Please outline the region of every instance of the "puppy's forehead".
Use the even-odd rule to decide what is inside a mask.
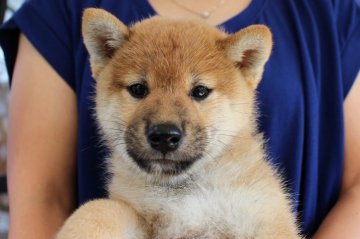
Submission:
[[[115,62],[115,79],[120,79],[125,75],[131,74],[142,75],[149,80],[156,86],[170,88],[182,86],[186,87],[190,86],[189,77],[192,74],[198,75],[205,74],[221,74],[221,72],[227,72],[232,63],[226,59],[224,52],[217,45],[217,41],[225,38],[227,34],[205,23],[197,21],[177,21],[157,17],[148,19],[136,24],[130,28],[129,40],[120,51]]]

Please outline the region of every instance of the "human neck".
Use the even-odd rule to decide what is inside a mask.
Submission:
[[[218,0],[199,0],[195,1],[191,0],[148,0],[158,14],[165,17],[169,18],[178,19],[202,19],[212,25],[218,25],[232,18],[242,12],[251,2],[251,0],[226,0],[222,3]],[[202,17],[201,14],[205,11],[211,11],[207,18]]]

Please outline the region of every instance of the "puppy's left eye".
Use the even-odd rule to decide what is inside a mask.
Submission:
[[[145,97],[148,93],[148,88],[147,86],[143,84],[138,83],[136,84],[130,85],[128,88],[128,90],[131,96],[135,97],[133,98],[141,99]]]
[[[204,86],[200,85],[198,86],[196,86],[192,89],[190,94],[192,98],[199,101],[204,99],[208,97],[208,96],[211,92],[211,89],[208,88]]]

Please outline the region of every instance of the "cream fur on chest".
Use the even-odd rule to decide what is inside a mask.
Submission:
[[[164,239],[169,238],[278,238],[296,238],[296,229],[293,216],[288,213],[290,206],[288,196],[284,194],[280,179],[275,170],[266,161],[263,153],[261,136],[257,136],[249,143],[245,154],[241,146],[229,150],[219,162],[206,167],[200,162],[186,175],[182,175],[176,178],[169,184],[167,179],[160,179],[156,182],[146,176],[134,179],[133,174],[129,174],[126,165],[112,167],[112,172],[115,176],[109,186],[110,197],[114,199],[129,202],[132,206],[145,220],[144,225],[145,231],[150,231],[150,238]],[[285,237],[278,233],[283,228],[291,228]],[[242,155],[241,159],[234,160],[230,158]],[[273,237],[268,235],[274,233]]]

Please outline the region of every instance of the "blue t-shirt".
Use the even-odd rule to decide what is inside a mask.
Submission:
[[[304,232],[309,236],[313,233],[337,200],[341,183],[344,157],[343,102],[355,79],[360,67],[360,11],[354,0],[253,0],[249,6],[240,14],[221,24],[226,31],[233,32],[254,23],[266,24],[272,29],[274,40],[274,48],[258,90],[259,105],[261,116],[259,120],[260,130],[264,132],[267,140],[267,148],[273,163],[279,167],[294,198]],[[94,81],[91,77],[87,51],[83,45],[80,28],[83,9],[87,7],[98,7],[106,9],[128,24],[156,14],[147,0],[32,0],[26,3],[1,30],[0,40],[5,52],[8,70],[12,75],[17,48],[19,30],[25,34],[35,47],[77,94],[79,119],[77,158],[77,182],[78,202],[82,203],[91,199],[106,196],[104,185],[106,175],[103,164],[107,150],[101,146],[92,114],[94,106],[91,100],[94,93]]]

